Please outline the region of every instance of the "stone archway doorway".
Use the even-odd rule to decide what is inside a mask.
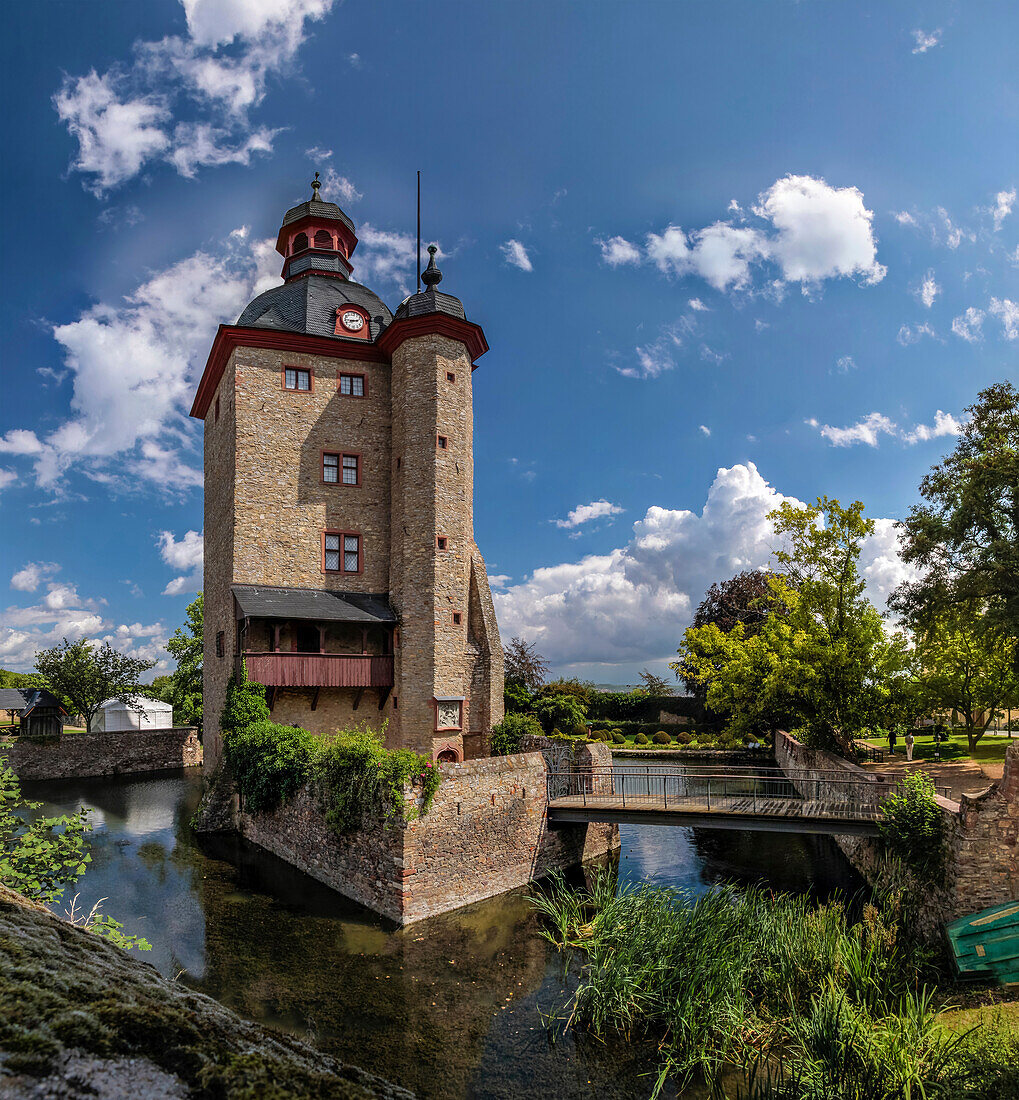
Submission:
[[[438,763],[455,763],[459,762],[459,755],[455,749],[448,747],[439,752],[436,759]]]

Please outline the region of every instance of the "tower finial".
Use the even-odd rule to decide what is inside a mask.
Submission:
[[[427,288],[432,290],[442,279],[442,273],[436,264],[435,257],[438,248],[433,244],[428,246],[428,251],[430,258],[427,266],[421,277]]]
[[[313,193],[312,197],[312,201],[321,201],[319,197],[319,190],[321,186],[319,179],[319,172],[315,171],[315,176],[311,184]]]

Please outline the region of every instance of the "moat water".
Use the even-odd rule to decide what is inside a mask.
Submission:
[[[92,862],[77,887],[84,910],[105,897],[104,911],[153,944],[143,957],[163,973],[223,1002],[247,1018],[300,1034],[330,1053],[405,1086],[427,1100],[464,1100],[468,1098],[637,1100],[651,1093],[654,1051],[551,1032],[545,1023],[570,991],[562,957],[541,938],[525,889],[399,930],[261,850],[239,840],[199,840],[188,826],[202,791],[200,769],[156,777],[67,781],[26,785],[26,794],[44,801],[43,813],[69,813],[84,805],[93,817]],[[718,882],[764,883],[778,891],[810,892],[819,898],[858,895],[864,884],[829,838],[639,826],[621,827],[620,883],[646,879],[699,894]]]

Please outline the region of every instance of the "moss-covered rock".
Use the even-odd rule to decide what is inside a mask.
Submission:
[[[0,1096],[63,1100],[197,1097],[212,1100],[283,1100],[311,1097],[333,1100],[410,1100],[410,1093],[379,1078],[339,1062],[292,1037],[243,1020],[217,1001],[163,978],[154,968],[97,937],[53,916],[47,910],[0,885],[0,1055]]]

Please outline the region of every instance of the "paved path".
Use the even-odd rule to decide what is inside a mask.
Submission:
[[[1003,762],[980,762],[970,759],[938,762],[918,760],[909,762],[897,754],[894,758],[888,758],[880,764],[862,764],[866,770],[899,775],[922,769],[930,775],[937,786],[947,786],[951,788],[951,797],[956,801],[961,793],[976,794],[984,790],[993,782],[1002,778]]]

